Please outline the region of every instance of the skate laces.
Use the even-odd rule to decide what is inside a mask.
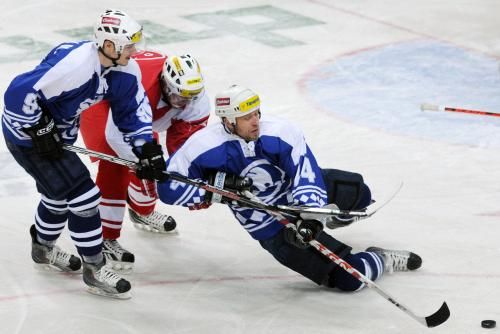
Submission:
[[[408,265],[409,254],[404,254],[401,252],[384,251],[385,258],[384,256],[386,263],[386,270],[390,273],[394,272],[395,271],[406,271],[408,270],[407,263]]]
[[[152,226],[163,231],[165,222],[168,220],[169,216],[163,214],[156,211],[154,211],[150,214],[146,216],[142,216],[131,210],[132,214],[131,216],[134,221],[137,222]]]
[[[150,224],[154,226],[155,227],[163,229],[165,221],[168,219],[168,215],[165,215],[160,213],[156,211],[152,211],[154,212],[144,218],[151,222]]]
[[[72,255],[64,251],[59,247],[58,246],[54,246],[49,250],[48,255],[49,264],[59,266],[69,266],[70,262],[70,259]]]
[[[118,282],[118,281],[123,278],[121,277],[114,272],[108,269],[107,267],[103,266],[95,273],[95,276],[98,281],[102,283],[105,283],[115,288]]]
[[[104,240],[103,243],[105,250],[109,251],[115,254],[117,254],[121,257],[124,253],[128,253],[128,251],[121,246],[118,242],[117,240]]]

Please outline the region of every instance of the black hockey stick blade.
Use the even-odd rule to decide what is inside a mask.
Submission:
[[[438,326],[446,321],[450,316],[450,311],[446,302],[443,302],[443,303],[440,308],[436,312],[429,316],[425,317],[426,325],[430,328]]]

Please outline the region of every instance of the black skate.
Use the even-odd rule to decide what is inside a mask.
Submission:
[[[34,224],[30,228],[30,233],[32,240],[32,248],[31,255],[33,260],[37,265],[38,267],[49,270],[53,270],[67,272],[78,272],[82,265],[80,258],[64,251],[57,246],[51,247],[42,244],[37,241],[36,234],[36,228]]]

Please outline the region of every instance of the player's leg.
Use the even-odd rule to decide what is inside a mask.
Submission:
[[[66,178],[60,175],[60,170],[74,159],[76,155],[65,154],[63,158],[59,160],[51,160],[42,158],[34,152],[32,148],[18,146],[6,141],[7,146],[14,158],[36,182],[37,188],[42,197],[35,214],[35,224],[30,227],[30,234],[32,242],[32,248],[31,252],[33,261],[41,267],[49,269],[55,269],[63,271],[75,271],[79,270],[81,266],[81,262],[79,258],[59,248],[56,243],[64,228],[66,223],[68,213],[66,197],[69,184]],[[69,175],[69,179],[80,176],[79,172],[74,172]]]
[[[71,237],[83,259],[83,280],[88,285],[90,293],[118,298],[130,298],[128,292],[131,287],[130,283],[112,271],[106,264],[106,259],[103,253],[103,246],[101,220],[98,207],[101,199],[99,190],[88,174],[79,184],[74,186],[68,195],[68,226]]]
[[[127,189],[129,181],[129,170],[127,167],[118,165],[107,161],[99,161],[96,183],[100,190],[102,198],[99,207],[103,231],[103,250],[109,266],[116,270],[123,270],[128,271],[132,270],[135,259],[135,255],[120,245],[117,239],[120,237],[125,212],[127,193]]]

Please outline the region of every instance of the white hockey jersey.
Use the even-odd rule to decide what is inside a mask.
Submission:
[[[315,207],[323,207],[328,200],[321,172],[315,158],[305,141],[302,131],[288,121],[267,117],[260,120],[260,137],[255,141],[247,142],[239,137],[226,132],[221,123],[211,125],[195,133],[167,162],[167,171],[195,179],[206,179],[208,174],[220,171],[253,179],[252,193],[268,204],[279,205],[295,205]],[[253,238],[261,240],[274,236],[283,226],[274,216],[264,211],[231,205],[229,206],[240,223]],[[199,203],[204,200],[205,190],[171,180],[158,184],[159,198],[167,204],[189,206]]]

